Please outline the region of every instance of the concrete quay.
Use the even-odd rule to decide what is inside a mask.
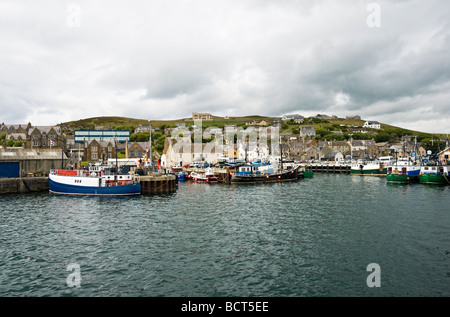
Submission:
[[[0,178],[0,194],[16,194],[34,192],[49,191],[49,186],[48,177],[25,177],[21,178]]]

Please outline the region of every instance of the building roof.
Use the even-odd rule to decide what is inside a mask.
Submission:
[[[36,150],[34,149],[12,148],[0,148],[0,161],[3,160],[40,160],[44,159],[51,160],[60,160],[62,156],[61,150],[47,149],[40,149]],[[64,158],[67,158],[64,153]]]

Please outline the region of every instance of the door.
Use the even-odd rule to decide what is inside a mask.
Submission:
[[[20,177],[20,171],[19,162],[0,162],[0,177],[4,177],[15,178]]]

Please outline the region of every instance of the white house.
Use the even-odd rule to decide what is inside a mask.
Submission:
[[[377,121],[366,121],[363,126],[363,127],[367,128],[380,129],[381,127],[380,123]]]
[[[219,144],[215,142],[203,143],[192,143],[190,137],[176,138],[170,138],[166,138],[163,154],[161,157],[161,166],[166,167],[177,166],[190,164],[195,161],[199,161],[201,160],[213,164],[217,163],[219,157],[223,156],[223,147]]]
[[[299,124],[303,122],[304,121],[304,117],[298,114],[292,114],[288,115],[285,115],[282,117],[282,121],[293,120],[294,120],[294,122]]]
[[[253,162],[259,160],[265,161],[268,160],[269,156],[269,147],[266,145],[259,144],[254,146],[249,146],[248,144],[240,143],[237,145],[238,159],[246,160],[249,162]]]

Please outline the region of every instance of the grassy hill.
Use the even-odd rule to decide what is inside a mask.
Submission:
[[[85,130],[93,129],[100,126],[105,127],[110,127],[115,130],[124,129],[129,129],[133,128],[133,130],[141,124],[148,123],[148,120],[128,118],[122,117],[92,117],[94,118],[80,119],[80,120],[63,123],[69,130],[80,130],[87,129]]]
[[[400,140],[403,135],[417,136],[419,141],[429,138],[435,138],[444,137],[444,135],[431,134],[402,128],[382,123],[380,130],[368,129],[369,133],[367,134],[352,131],[352,129],[363,126],[365,120],[360,120],[340,118],[326,119],[310,118],[306,118],[302,124],[298,124],[291,121],[284,122],[281,128],[281,133],[292,133],[297,134],[301,126],[314,125],[319,138],[324,139],[348,139],[350,134],[352,134],[353,139],[374,138],[378,141],[388,141],[392,142]],[[107,127],[117,130],[130,130],[131,134],[140,124],[149,124],[148,120],[132,118],[107,116],[105,117],[96,117],[78,120],[64,123],[70,132],[76,129],[93,129],[98,126]],[[270,117],[255,115],[250,116],[236,117],[223,117],[213,116],[213,120],[202,122],[203,128],[211,126],[222,128],[226,125],[235,125],[243,128],[247,127],[246,123],[255,121],[259,122],[263,120],[271,122],[278,117]],[[177,123],[184,123],[188,125],[195,124],[191,118],[183,118],[175,120],[151,120],[153,128],[166,127],[175,127]],[[343,132],[340,134],[332,133],[337,131]]]
[[[422,144],[426,149],[431,149],[434,153],[445,147],[445,141],[438,141],[439,138],[446,139],[446,135],[440,134],[433,134],[415,131],[381,123],[381,129],[364,129],[367,133],[358,132],[362,127],[366,120],[360,120],[340,118],[322,119],[312,117],[306,118],[302,124],[298,124],[292,121],[284,121],[279,132],[284,133],[292,133],[298,136],[300,127],[313,125],[316,130],[316,139],[326,140],[373,139],[377,142],[388,142],[392,144],[401,141],[403,136],[416,136],[418,142]],[[64,123],[67,128],[66,133],[70,134],[77,129],[93,129],[100,126],[118,130],[129,130],[131,134],[131,141],[145,141],[149,139],[149,132],[143,132],[134,134],[134,130],[141,124],[148,124],[149,120],[121,117],[111,117],[97,117],[78,120]],[[260,122],[263,120],[267,121],[271,124],[274,119],[278,119],[281,117],[268,117],[256,115],[236,117],[221,117],[213,116],[213,121],[202,121],[203,128],[212,127],[222,128],[226,125],[234,125],[238,127],[247,128],[247,122]],[[175,128],[177,123],[184,123],[189,126],[195,124],[191,118],[183,118],[175,120],[151,120],[152,128]],[[160,129],[160,131],[152,133],[153,146],[154,150],[161,154],[163,150],[165,138],[170,135],[165,134],[165,129]]]

